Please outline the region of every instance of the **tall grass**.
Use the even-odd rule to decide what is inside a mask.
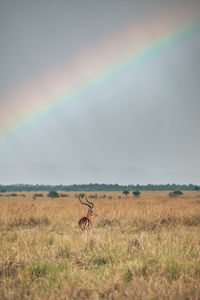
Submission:
[[[126,197],[118,192],[98,193],[98,198],[93,200],[99,217],[94,218],[92,234],[84,239],[77,225],[78,219],[86,214],[87,210],[71,192],[67,198],[49,199],[46,194],[41,198],[33,199],[33,193],[26,193],[26,197],[1,198],[0,203],[0,299],[161,299],[200,299],[200,206],[198,202],[197,192],[185,192],[181,198],[169,198],[166,192],[143,192],[140,198]],[[105,194],[106,198],[101,196]]]

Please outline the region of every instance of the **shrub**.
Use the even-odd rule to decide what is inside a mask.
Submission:
[[[46,196],[53,198],[58,198],[59,197],[59,193],[58,195],[57,191],[49,191],[48,195]]]
[[[128,190],[124,190],[123,193],[124,195],[128,196],[129,192]]]
[[[43,194],[39,193],[38,194],[34,194],[34,197],[43,197]]]
[[[79,196],[79,197],[84,198],[85,196],[85,194],[84,193],[80,193]]]
[[[177,197],[183,195],[182,191],[178,190],[175,190],[175,191],[169,193],[169,197]]]
[[[96,194],[92,195],[89,195],[88,198],[97,199],[98,197],[98,195]]]
[[[69,194],[60,194],[60,197],[69,197]]]
[[[103,199],[107,198],[106,197],[105,193],[103,196],[102,194],[99,198]]]
[[[7,197],[15,197],[19,196],[15,193],[10,193],[12,194],[7,194]]]
[[[139,191],[133,191],[133,196],[138,197],[140,196],[141,192]]]

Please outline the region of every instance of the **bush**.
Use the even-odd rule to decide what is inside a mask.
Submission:
[[[139,197],[141,193],[139,192],[141,191],[133,191],[133,196],[138,197]]]
[[[127,196],[129,193],[129,191],[128,190],[124,190],[123,193],[123,194]]]
[[[98,197],[98,195],[96,194],[94,195],[89,195],[88,198],[97,199]]]
[[[59,193],[58,195],[57,191],[49,191],[48,195],[46,196],[53,198],[58,198],[59,197]]]
[[[183,195],[182,191],[178,190],[176,190],[174,191],[169,193],[169,197],[178,197],[182,195]]]
[[[79,197],[84,198],[85,196],[85,194],[84,193],[80,193],[79,196]]]
[[[34,194],[34,197],[43,197],[43,194],[39,193],[38,194]]]

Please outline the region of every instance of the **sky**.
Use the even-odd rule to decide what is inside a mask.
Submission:
[[[36,0],[32,1],[22,0],[0,0],[0,138],[0,169],[0,184],[28,183],[33,184],[77,184],[100,183],[139,184],[161,184],[165,183],[200,184],[200,55],[200,24],[182,34],[178,35],[179,28],[186,28],[195,20],[200,19],[200,1],[168,0],[73,0]],[[149,49],[162,37],[167,41],[168,31],[174,39],[162,47],[154,46],[152,55]],[[142,53],[143,45],[146,45],[144,58],[138,60],[136,53]],[[132,53],[135,55],[127,67],[125,63]],[[92,82],[97,77],[97,84]]]

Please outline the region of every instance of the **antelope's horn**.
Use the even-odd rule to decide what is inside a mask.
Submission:
[[[94,204],[87,199],[87,195],[86,197],[86,201],[92,206],[90,207],[94,207]]]
[[[79,195],[79,200],[81,204],[86,205],[90,208],[91,208],[90,205],[81,201],[81,200]]]

